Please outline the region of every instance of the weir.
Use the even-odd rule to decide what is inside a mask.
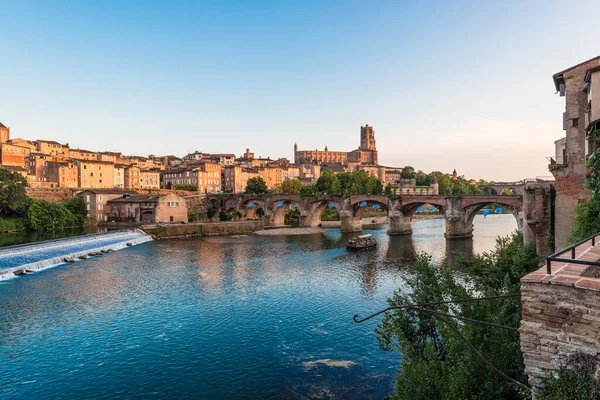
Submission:
[[[16,277],[16,271],[37,271],[65,263],[65,258],[71,258],[75,260],[92,252],[99,252],[109,250],[113,251],[152,240],[151,236],[138,229],[124,230],[53,240],[0,248],[0,281]]]

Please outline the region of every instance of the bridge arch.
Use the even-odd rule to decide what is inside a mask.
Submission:
[[[267,205],[270,217],[269,222],[270,226],[281,226],[285,225],[285,217],[288,212],[293,208],[300,208],[300,205],[293,199],[279,199],[279,200],[271,202],[271,206]]]
[[[494,201],[489,201],[478,203],[473,204],[465,208],[466,220],[467,226],[473,227],[473,221],[476,215],[486,206],[490,205],[495,204],[499,205],[508,209],[515,218],[519,229],[522,229],[523,225],[522,207],[511,202],[503,202],[500,197],[499,199]]]
[[[247,199],[244,199],[241,204],[241,208],[240,212],[244,215],[246,219],[258,219],[262,218],[261,214],[264,215],[266,207],[265,200],[258,198],[251,198]]]
[[[352,208],[352,215],[355,219],[362,220],[364,212],[370,209],[380,209],[385,211],[387,217],[389,213],[389,205],[387,199],[382,201],[378,199],[376,200],[358,200],[360,199],[354,200],[354,199],[349,203]]]
[[[314,227],[318,226],[321,222],[321,217],[326,208],[336,208],[340,215],[341,216],[343,212],[343,207],[341,203],[335,200],[331,199],[320,199],[318,200],[310,201],[306,203],[302,212],[304,216],[306,222],[305,223],[306,226]],[[334,207],[330,207],[331,204]]]

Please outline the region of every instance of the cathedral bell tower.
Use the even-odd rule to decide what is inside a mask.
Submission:
[[[368,125],[361,127],[361,140],[360,149],[365,150],[376,150],[376,145],[374,135],[374,131],[373,127]]]

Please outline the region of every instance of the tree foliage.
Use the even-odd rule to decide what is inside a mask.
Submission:
[[[401,178],[404,179],[415,179],[416,177],[415,169],[411,166],[405,166],[402,170],[401,174]]]
[[[376,330],[382,350],[399,350],[403,356],[393,399],[505,399],[518,398],[518,389],[501,377],[471,351],[467,344],[442,320],[427,313],[404,309],[400,309],[386,314]],[[495,251],[459,261],[465,272],[458,280],[449,268],[438,269],[427,255],[420,255],[410,270],[408,281],[409,291],[396,291],[388,301],[390,306],[395,306],[509,294],[519,292],[520,278],[527,273],[537,269],[538,261],[533,245],[523,246],[522,234],[516,233],[512,237],[498,238]],[[477,324],[450,322],[494,365],[510,377],[521,382],[526,382],[518,333]],[[520,319],[520,298],[504,299],[425,307],[441,312],[518,328]]]
[[[595,234],[600,232],[600,151],[596,151],[586,162],[586,166],[590,168],[590,175],[585,183],[591,193],[591,197],[588,201],[578,204],[575,209],[573,224],[573,230],[570,237],[570,242],[575,243]]]
[[[340,181],[338,177],[334,172],[330,170],[326,170],[318,179],[316,185],[318,192],[322,193],[326,193],[332,195],[341,195],[341,185]]]
[[[53,203],[41,200],[33,200],[27,213],[29,220],[29,228],[34,231],[55,232],[63,228],[78,226],[78,217],[72,214],[66,204],[62,203]]]
[[[323,173],[317,182],[316,187],[318,192],[333,195],[375,194],[380,195],[384,192],[383,182],[380,179],[363,170],[350,172],[343,172],[336,175],[333,171],[328,170]]]
[[[470,184],[467,180],[462,177],[453,178],[446,174],[439,172],[434,172],[435,175],[438,181],[440,195],[451,195],[474,194],[484,194],[484,191],[476,185]]]
[[[16,172],[4,168],[0,168],[0,215],[9,215],[13,214],[20,215],[25,215],[29,204],[29,199],[26,193],[27,181],[23,176]]]
[[[304,187],[303,183],[298,179],[285,179],[281,185],[278,190],[280,193],[289,194],[301,194]]]
[[[268,186],[262,177],[254,177],[249,179],[248,179],[246,188],[245,193],[248,194],[264,194],[269,192]]]

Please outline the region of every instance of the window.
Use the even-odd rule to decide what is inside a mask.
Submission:
[[[90,208],[90,204],[87,204],[86,207],[86,208],[89,212]]]
[[[98,198],[99,201],[102,201],[103,200],[103,196],[101,195],[99,195]]]
[[[572,127],[578,127],[579,125],[579,118],[576,118],[572,119]]]

